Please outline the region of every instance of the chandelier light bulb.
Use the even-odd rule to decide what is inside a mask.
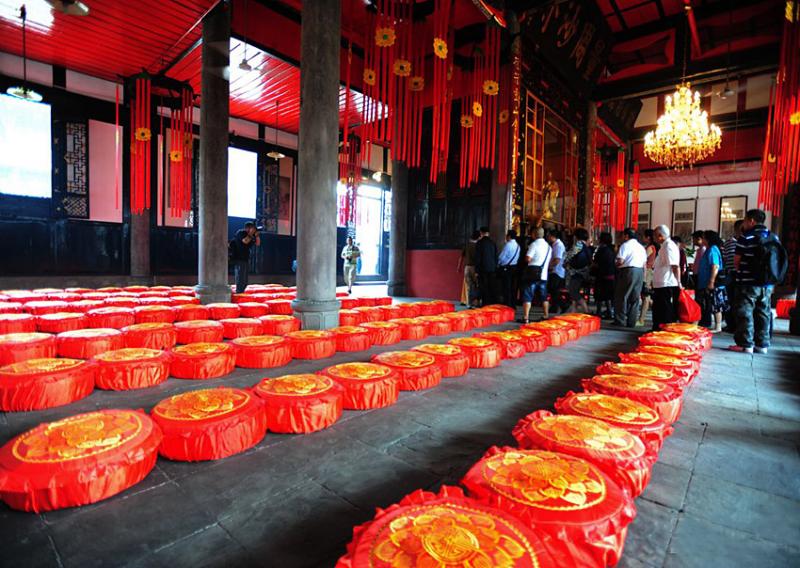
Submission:
[[[680,170],[687,166],[691,166],[711,155],[721,146],[721,132],[718,126],[708,121],[708,113],[700,107],[701,99],[699,91],[692,92],[688,82],[680,85],[672,96],[666,96],[664,113],[657,121],[656,129],[647,133],[644,140],[644,154],[653,161],[668,167]]]

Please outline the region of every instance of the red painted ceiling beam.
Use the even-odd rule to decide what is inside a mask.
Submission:
[[[690,30],[690,31],[694,56],[700,56],[702,52],[700,42],[697,24],[691,4],[691,0],[684,0],[684,6]]]

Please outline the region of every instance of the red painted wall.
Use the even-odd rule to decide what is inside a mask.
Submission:
[[[459,300],[460,296],[463,277],[463,271],[457,271],[458,261],[461,255],[461,250],[407,250],[406,275],[409,296],[453,300]]]

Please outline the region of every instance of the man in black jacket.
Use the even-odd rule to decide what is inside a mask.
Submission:
[[[478,277],[480,292],[481,302],[483,306],[494,304],[496,296],[495,292],[496,284],[496,280],[495,276],[497,265],[497,247],[493,241],[489,236],[489,228],[484,226],[480,228],[481,237],[476,244],[476,262],[475,269]]]

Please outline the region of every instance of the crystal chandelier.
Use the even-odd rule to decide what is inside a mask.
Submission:
[[[693,94],[688,83],[682,83],[672,96],[665,97],[665,113],[658,119],[656,129],[647,133],[644,140],[644,154],[655,162],[671,168],[681,170],[686,166],[690,166],[712,154],[721,146],[721,132],[718,126],[713,123],[709,124],[707,112],[700,109],[700,94],[696,90]]]

